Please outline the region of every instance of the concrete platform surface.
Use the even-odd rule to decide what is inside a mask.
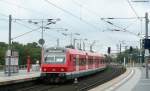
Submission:
[[[121,85],[114,89],[113,91],[133,91],[133,89],[139,81],[141,77],[142,73],[140,69],[138,68],[133,68],[134,70],[134,74]]]
[[[141,70],[138,68],[127,68],[127,71],[125,73],[118,77],[112,80],[97,87],[90,90],[88,91],[132,91],[132,90],[136,85],[140,79],[141,77]]]
[[[150,69],[149,72],[149,79],[146,79],[146,73],[145,68],[141,68],[142,75],[141,78],[138,83],[134,88],[134,89],[131,90],[133,91],[150,91]]]
[[[40,73],[42,72],[38,71],[32,71],[28,73],[27,70],[19,70],[19,73],[10,74],[12,75],[10,76],[9,76],[3,73],[5,72],[1,71],[0,72],[0,85],[4,85],[9,84],[20,82],[32,80],[38,78],[36,77],[40,77]]]

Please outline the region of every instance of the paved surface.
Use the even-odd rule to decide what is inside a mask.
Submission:
[[[149,79],[146,79],[145,72],[145,68],[142,68],[141,71],[142,71],[142,75],[141,78],[138,83],[134,88],[132,91],[150,91],[150,69],[149,72]]]
[[[141,78],[142,73],[141,68],[137,67],[139,68],[136,67],[134,68],[127,68],[127,71],[125,73],[118,77],[108,82],[97,87],[90,90],[91,91],[133,91],[134,88],[134,91],[146,91],[144,90],[140,90],[137,88],[135,88],[142,77]],[[148,91],[150,91],[149,89]],[[137,89],[139,90],[136,90]]]
[[[125,83],[121,85],[114,90],[112,91],[133,91],[133,89],[139,81],[141,77],[141,73],[142,74],[140,69],[138,68],[133,68],[134,70],[134,74],[128,79],[124,82]],[[142,91],[144,91],[143,89]]]
[[[134,74],[134,72],[132,68],[127,68],[127,71],[125,73],[118,77],[112,80],[101,85],[96,87],[96,88],[91,89],[90,91],[110,91],[116,88],[121,84],[123,84],[124,80],[123,82],[124,78],[126,78],[128,75],[129,77],[133,75],[131,74]],[[119,84],[117,83],[120,82]],[[122,81],[122,82],[121,83],[121,81]]]
[[[3,71],[0,71],[0,85],[9,84],[19,82],[30,80],[34,79],[35,78],[40,76],[40,71],[32,71],[28,73],[27,70],[19,70],[19,73],[15,73],[10,76],[7,76],[6,73],[5,75]]]

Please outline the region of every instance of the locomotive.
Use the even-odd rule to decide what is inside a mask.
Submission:
[[[68,48],[58,48],[51,47],[53,48],[48,48],[44,53],[44,62],[42,62],[41,67],[41,77],[53,83],[63,82],[70,79],[74,79],[85,76],[92,74],[93,74],[100,71],[105,69],[106,68],[105,59],[104,61],[104,56],[101,54],[92,52],[88,52],[80,50]]]

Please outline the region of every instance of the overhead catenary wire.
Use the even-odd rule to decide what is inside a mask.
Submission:
[[[12,38],[12,40],[16,39],[25,35],[31,33],[40,29],[41,27],[36,28],[34,29],[25,25],[26,24],[22,24],[18,22],[16,22],[16,23],[21,25],[29,29],[31,29],[31,31],[26,32],[17,36]]]
[[[23,22],[23,21],[36,20],[49,20],[47,19],[39,19],[33,18],[35,19],[31,18],[33,19],[29,18],[28,19],[26,18],[27,19],[23,18],[22,19],[20,18],[16,18],[16,17],[12,19],[14,23],[16,23],[22,26],[31,30],[31,31],[26,32],[21,34],[17,36],[12,38],[12,40],[14,40],[28,34],[33,32],[37,32],[42,33],[39,31],[37,31],[41,28],[36,28],[34,29],[23,23],[19,23],[18,21]],[[48,35],[50,34],[44,32],[44,34],[46,34],[49,38],[51,36],[52,38],[52,35]],[[0,13],[1,15],[8,18],[8,16],[2,13]],[[6,21],[9,19],[3,19],[1,20],[6,20]],[[55,37],[56,39],[56,36],[53,36],[53,39]],[[54,28],[49,28],[52,29],[56,29]],[[56,28],[59,29],[63,29],[61,28]],[[56,31],[59,32],[59,30]],[[55,20],[57,19],[52,19]]]
[[[79,20],[88,25],[97,30],[101,29],[100,28],[92,24],[85,20],[80,18],[79,16],[75,15],[67,10],[63,8],[62,8],[57,5],[53,3],[48,0],[43,0],[45,1],[49,4],[62,11],[66,13]]]
[[[100,15],[94,11],[88,8],[86,8],[88,7],[84,5],[80,3],[79,4],[79,0],[78,2],[74,0],[72,0],[76,5],[81,6],[82,6],[83,9],[94,15],[98,17],[100,17]],[[81,2],[81,1],[80,0],[80,2]]]
[[[22,23],[16,22],[14,22],[25,27],[26,28],[31,29],[29,30],[32,30],[27,32],[17,36],[11,39],[15,39],[25,35],[33,32],[36,31],[41,33],[42,32],[38,31],[41,27],[39,25],[39,27],[34,29]],[[50,35],[44,32],[44,34],[49,35],[47,36],[51,36],[53,35]],[[51,28],[49,29],[53,29],[55,28]],[[45,24],[45,26],[46,26],[46,25]],[[61,28],[60,27],[60,29],[61,29]],[[59,31],[59,30],[58,29],[58,31]],[[56,38],[57,37],[55,37],[55,38]],[[53,37],[54,37],[54,36],[53,36]]]
[[[22,18],[22,20],[23,20],[23,19]],[[26,18],[26,20],[27,20],[27,19]],[[110,39],[111,39],[111,38],[110,37]]]
[[[16,22],[14,22],[25,27],[26,28],[31,29],[31,31],[29,31],[20,35],[13,38],[11,39],[16,39],[21,37],[25,35],[30,33],[35,32],[41,33],[39,29],[41,28],[39,27],[40,28],[36,28],[34,29],[22,23]],[[57,38],[57,37],[44,32],[44,36],[45,35],[48,37],[52,37],[53,39],[56,38]],[[47,39],[50,40],[47,42],[52,42],[52,40]],[[52,43],[47,43],[50,44]],[[20,22],[22,22],[21,20]],[[50,29],[51,29],[51,28],[50,27]],[[53,42],[54,42],[55,41],[53,41]]]
[[[100,17],[101,19],[101,16],[99,14],[92,10],[87,7],[89,6],[87,6],[84,4],[85,5],[81,4],[81,3],[83,2],[79,1],[77,2],[76,0],[72,0],[72,2],[79,6],[81,6],[82,6],[83,9],[95,16],[99,18]],[[107,37],[105,38],[109,38],[107,39],[114,41],[111,36],[110,37],[107,33],[106,35]],[[135,19],[137,17],[130,17],[131,19]],[[104,31],[101,32],[106,33]],[[80,3],[78,2],[82,2]],[[81,7],[80,7],[80,8],[81,8]]]
[[[75,4],[79,6],[82,6],[83,9],[94,15],[97,17],[102,19],[102,17],[99,14],[94,11],[88,8],[89,7],[80,3],[79,2],[82,2],[78,0],[78,2],[76,0],[72,0]],[[127,17],[127,18],[119,18],[119,17],[118,18],[115,18],[115,19],[137,19],[137,17]],[[107,37],[112,40],[112,38],[107,34]],[[106,19],[106,18],[103,18],[103,19]],[[110,19],[110,18],[107,18],[107,19]],[[114,18],[111,18],[111,19],[114,19]],[[140,18],[142,18],[141,16]],[[103,31],[103,32],[105,32]],[[129,26],[128,26],[129,27]]]
[[[131,34],[141,38],[141,36],[139,36],[139,35],[132,32],[126,29],[116,25],[108,21],[104,20],[102,21],[105,21],[107,23],[120,29],[124,31],[122,32],[127,32]]]
[[[129,0],[126,0],[129,5],[129,6],[138,19],[139,19],[139,16],[136,11],[133,7]]]
[[[36,32],[40,33],[42,32],[38,31],[41,27],[36,28],[34,29],[30,27],[23,23],[19,23],[27,20],[42,20],[40,19],[25,19],[13,18],[13,20],[12,18],[13,22],[18,24],[22,26],[31,30],[31,31],[26,32],[19,35],[15,37],[11,38],[11,40],[14,40],[28,34],[36,31]],[[50,36],[54,38],[55,37],[56,39],[56,37],[48,34],[49,33],[43,33],[46,34],[49,38]],[[0,13],[2,15],[5,17],[9,17],[8,16],[2,13]],[[4,19],[2,20],[8,21],[8,19]],[[41,19],[44,20],[48,20],[46,19]],[[53,29],[55,28],[51,28],[49,29]],[[61,29],[60,27],[59,29]],[[57,31],[59,31],[58,29]],[[19,21],[19,22],[18,23],[18,21]],[[51,41],[51,40],[50,39],[50,41]]]
[[[0,2],[4,3],[15,6],[19,8],[21,8],[25,10],[30,11],[31,13],[42,14],[40,13],[45,14],[42,12],[40,12],[27,7],[25,7],[21,5],[16,4],[5,0],[0,0]]]
[[[41,14],[41,13],[45,15],[48,15],[49,17],[49,14],[45,14],[44,12],[40,12],[30,8],[26,7],[22,5],[16,4],[8,1],[2,0],[0,0],[0,2],[7,4],[12,5],[17,7],[28,11],[34,14],[36,13],[37,14]],[[18,18],[14,19],[14,18],[11,20],[21,20],[19,21],[23,20],[27,20],[27,21],[31,19],[21,19],[21,18],[16,19]],[[32,19],[33,20],[42,20],[40,19]],[[69,25],[71,23],[66,24]],[[7,15],[7,17],[8,17],[8,16]]]
[[[136,17],[132,17],[122,18],[117,17],[119,18],[102,18],[105,19],[122,19],[120,20],[125,19],[137,19],[137,18],[141,20],[141,22],[143,18],[144,20],[144,17],[139,17],[137,13],[131,4],[129,0],[127,0],[128,3],[133,12],[135,13]],[[100,16],[96,13],[97,12],[94,12],[91,10],[85,7],[84,6],[83,4],[82,7],[83,8],[94,15]],[[124,30],[124,31],[128,31],[126,29],[130,27],[130,26],[134,24],[132,24],[128,25],[128,26],[124,28],[114,25],[115,26]],[[78,1],[72,0],[74,3],[80,6],[81,6],[81,3],[76,2]]]
[[[48,0],[43,0],[45,1],[49,4],[62,11],[70,15],[79,20],[88,25],[97,30],[100,30],[100,27],[98,27],[90,23],[83,19],[82,19],[78,16],[77,16],[63,8],[62,8],[57,5],[56,5]],[[106,34],[107,37],[106,38],[110,40],[114,41],[111,36],[107,35]]]
[[[101,20],[106,19],[104,20],[109,19],[113,19],[124,20],[124,19],[127,20],[137,19],[137,18],[137,17],[116,17],[115,18],[111,17],[104,17],[106,18],[101,18]],[[139,19],[144,19],[146,17],[139,17],[138,18],[141,18]]]
[[[31,29],[31,31],[26,32],[15,37],[11,38],[13,40],[23,36],[27,34],[31,33],[40,29],[42,27],[39,27],[34,29],[24,24],[17,22],[19,19],[19,21],[24,20],[48,20],[46,19],[25,19],[13,18],[12,20],[16,23],[25,27],[29,29]],[[0,15],[5,16],[3,17],[8,17],[8,16],[2,13],[0,13]],[[1,19],[4,20],[9,20],[7,19]],[[46,25],[45,24],[45,26],[46,26]]]

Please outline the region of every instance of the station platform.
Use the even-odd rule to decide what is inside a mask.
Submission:
[[[128,67],[126,72],[120,76],[108,82],[94,88],[88,91],[150,91],[150,76],[149,79],[146,79],[145,72],[145,68],[141,67],[130,67],[130,68]],[[150,69],[149,71],[149,77],[150,75]]]
[[[38,71],[33,71],[27,72],[27,70],[19,70],[19,72],[17,73],[11,73],[11,76],[8,76],[8,74],[5,74],[4,71],[0,71],[0,86],[3,85],[13,84],[16,83],[28,81],[36,79],[39,77],[40,77],[40,73],[42,72]]]

